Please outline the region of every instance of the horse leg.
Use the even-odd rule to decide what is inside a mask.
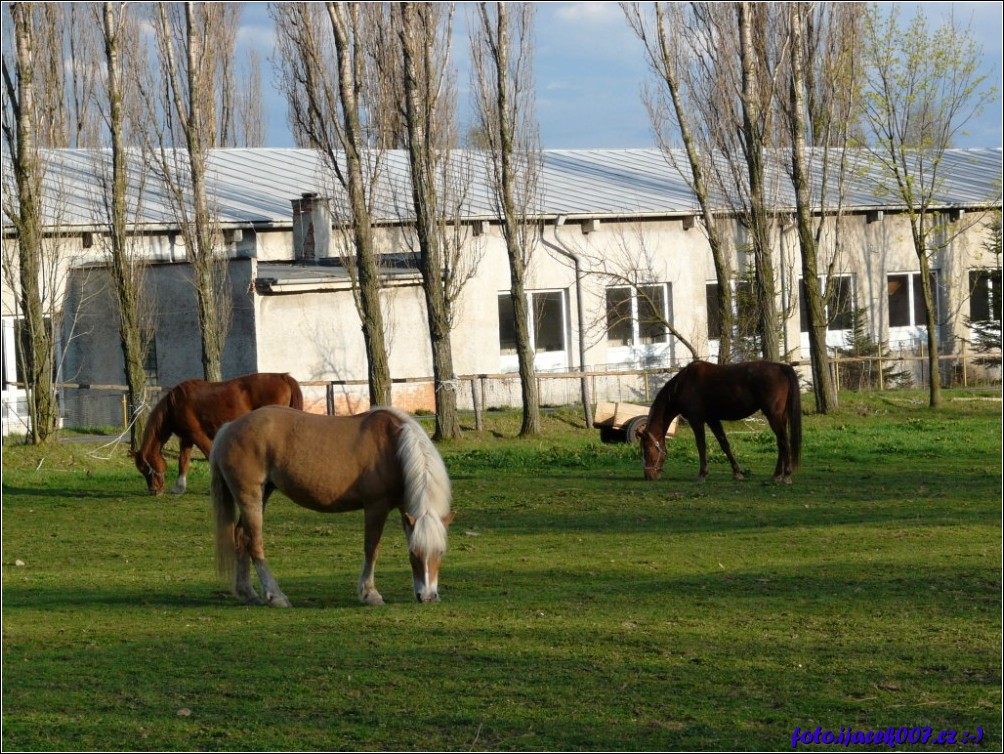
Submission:
[[[366,508],[365,516],[364,560],[358,586],[358,595],[361,602],[370,605],[381,605],[385,603],[375,584],[375,566],[381,539],[389,511],[382,506]]]
[[[730,462],[735,480],[744,480],[744,475],[733,454],[722,425],[720,421],[716,419],[708,419],[708,424],[711,428],[721,448]]]
[[[270,571],[264,557],[258,558],[251,556],[260,581],[265,602],[272,607],[291,607],[291,604],[287,596],[282,592]]]
[[[778,450],[778,457],[773,477],[774,483],[792,484],[791,476],[792,472],[790,446],[787,432],[785,416],[779,415],[774,417],[768,417],[770,425],[776,437]]]
[[[191,442],[182,441],[180,446],[179,463],[179,476],[171,492],[179,495],[185,493],[187,488],[187,475],[189,468],[193,446]]]
[[[261,586],[263,600],[269,605],[275,607],[290,607],[291,603],[282,591],[268,568],[265,558],[262,535],[262,529],[265,503],[259,491],[253,498],[241,503],[242,514],[241,521],[241,526],[244,532],[247,553],[255,567]]]
[[[708,467],[705,428],[705,424],[703,420],[694,420],[692,424],[700,461],[699,473],[697,478],[697,482],[704,482],[708,474]]]
[[[235,528],[234,535],[237,558],[234,576],[233,592],[242,601],[247,604],[261,605],[265,604],[256,591],[251,580],[249,546],[249,542],[245,530],[242,517]]]

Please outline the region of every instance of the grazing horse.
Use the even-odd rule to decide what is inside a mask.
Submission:
[[[180,442],[179,475],[172,492],[180,495],[187,489],[187,477],[193,446],[197,446],[208,459],[214,436],[223,424],[262,406],[279,404],[302,410],[303,400],[300,384],[287,373],[254,373],[223,382],[208,382],[197,379],[187,380],[174,387],[158,403],[149,416],[139,451],[134,454],[135,465],[145,478],[151,495],[161,494],[164,488],[167,467],[162,450],[172,435],[178,435]]]
[[[659,479],[667,453],[665,443],[666,429],[676,416],[682,415],[693,428],[700,459],[699,481],[705,481],[708,471],[704,424],[710,426],[732,467],[734,479],[743,479],[743,474],[732,452],[722,426],[722,420],[740,420],[762,410],[777,439],[778,458],[774,473],[774,482],[791,483],[791,474],[799,467],[802,436],[801,423],[801,400],[797,374],[791,365],[762,361],[723,365],[696,360],[684,368],[661,389],[651,407],[647,425],[636,432],[641,443],[645,479]]]
[[[365,511],[364,563],[358,585],[358,598],[365,604],[383,604],[383,598],[375,587],[374,570],[381,537],[390,511],[399,509],[408,542],[415,594],[420,602],[438,601],[438,574],[447,543],[447,528],[452,521],[450,481],[441,457],[423,428],[410,416],[393,408],[380,408],[351,417],[317,415],[280,407],[263,407],[222,427],[210,453],[211,493],[215,512],[217,566],[222,575],[231,577],[234,594],[247,603],[286,607],[290,604],[270,572],[265,559],[262,534],[264,512],[269,496],[276,488],[300,506],[319,512]],[[260,598],[251,582],[250,563],[254,564],[263,591]]]

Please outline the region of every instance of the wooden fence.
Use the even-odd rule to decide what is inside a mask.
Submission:
[[[659,389],[680,366],[650,369],[538,372],[537,379],[541,405],[548,406],[581,405],[586,423],[592,423],[592,407],[601,402],[650,404]],[[852,358],[832,358],[830,367],[836,384],[840,390],[883,390],[901,387],[926,387],[929,380],[929,360],[922,354]],[[130,419],[126,386],[64,383],[58,386],[64,428],[128,426]],[[457,403],[460,410],[474,413],[476,426],[480,426],[483,410],[520,406],[521,394],[518,374],[510,373],[460,375],[451,386],[457,391]],[[329,381],[301,381],[309,410],[331,414],[353,413],[366,407],[367,383],[363,380],[333,380]],[[1001,365],[989,366],[981,363],[985,356],[965,352],[939,357],[942,385],[964,387],[1001,384]],[[412,412],[430,411],[434,406],[434,387],[432,377],[393,379],[393,403]],[[4,432],[23,433],[24,406],[9,405],[5,396],[3,406]],[[166,388],[150,387],[145,406],[150,409],[159,400]],[[802,373],[806,386],[811,375],[809,361],[790,362]]]

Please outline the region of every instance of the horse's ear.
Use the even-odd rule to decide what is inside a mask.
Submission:
[[[455,515],[455,511],[450,510],[452,511],[446,516],[442,518],[442,523],[447,527],[451,524],[454,519]]]
[[[407,520],[410,527],[414,527],[417,520],[414,516],[409,513],[405,512],[404,515],[405,519]]]
[[[647,430],[647,425],[643,425],[636,428],[635,433],[635,437],[640,440],[645,436],[649,434]]]

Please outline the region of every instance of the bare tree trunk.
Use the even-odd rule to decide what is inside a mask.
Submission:
[[[121,59],[124,33],[127,21],[125,8],[106,1],[102,6],[102,30],[105,52],[109,139],[111,143],[112,174],[110,186],[106,186],[106,202],[109,212],[111,267],[120,318],[120,342],[123,355],[128,391],[132,450],[137,451],[142,437],[147,376],[143,365],[147,346],[144,335],[140,299],[142,288],[143,263],[131,253],[128,233],[127,172],[125,93],[122,77]]]
[[[936,302],[929,257],[926,251],[926,240],[931,230],[925,231],[925,225],[928,221],[922,212],[911,223],[913,240],[915,249],[925,249],[925,253],[918,254],[927,339],[929,374],[929,406],[933,408],[940,407],[942,403],[941,370],[938,322],[936,316]]]
[[[539,227],[539,222],[529,216],[536,198],[539,169],[539,148],[536,125],[532,120],[531,33],[533,6],[529,3],[494,3],[494,20],[488,3],[479,3],[479,26],[472,43],[479,120],[483,137],[487,140],[497,215],[506,245],[510,274],[510,294],[514,315],[516,345],[521,387],[523,415],[520,436],[538,435],[541,430],[540,410],[525,283],[527,267],[531,259],[534,242],[530,235]],[[516,7],[516,38],[510,35],[509,4]]]
[[[38,3],[40,15],[39,39],[43,53],[39,70],[45,83],[41,88],[41,101],[37,103],[42,131],[39,135],[39,146],[62,147],[67,146],[68,117],[65,93],[65,81],[64,70],[66,63],[64,54],[63,35],[63,28],[65,24],[65,6],[59,3]]]
[[[354,257],[345,264],[351,275],[367,356],[369,399],[372,406],[391,405],[391,379],[381,298],[382,279],[374,239],[368,183],[375,182],[380,163],[379,153],[367,153],[370,116],[380,98],[373,78],[367,70],[369,20],[383,9],[363,3],[328,3],[324,7],[334,44],[334,59],[327,59],[320,29],[320,20],[313,15],[311,3],[286,3],[273,6],[283,70],[281,85],[289,103],[294,129],[301,140],[322,152],[327,168],[347,197],[348,211],[343,223],[350,234]]]
[[[737,9],[740,38],[740,58],[742,74],[742,121],[743,144],[749,180],[749,212],[747,221],[755,264],[754,275],[759,322],[758,327],[763,358],[770,361],[780,361],[779,328],[777,313],[775,276],[770,242],[764,162],[764,149],[766,145],[766,135],[762,120],[765,116],[760,77],[761,72],[753,43],[753,4],[748,2],[740,2]]]
[[[181,7],[160,2],[156,19],[157,44],[161,60],[164,119],[167,125],[157,129],[159,145],[154,149],[155,169],[162,177],[170,192],[173,209],[185,242],[187,256],[192,267],[201,341],[201,356],[204,379],[217,382],[223,379],[222,354],[229,326],[232,307],[227,286],[227,260],[225,252],[219,248],[219,223],[208,200],[207,175],[209,150],[223,133],[223,128],[213,120],[215,90],[214,76],[230,67],[225,51],[233,46],[226,43],[226,4],[195,4],[187,1]],[[186,146],[184,154],[169,148],[178,140]]]
[[[341,3],[328,3],[327,7],[335,42],[338,65],[338,92],[342,108],[344,133],[343,145],[348,179],[346,183],[352,215],[356,220],[354,229],[355,239],[359,300],[369,367],[370,400],[373,405],[391,405],[391,379],[380,299],[381,280],[374,242],[368,203],[366,197],[362,154],[366,141],[361,119],[358,91],[362,83],[358,77],[360,63],[353,58],[366,52],[354,48],[362,42],[357,8],[351,17]]]
[[[438,160],[450,146],[442,142],[440,129],[448,125],[441,121],[446,103],[441,101],[442,91],[438,86],[445,60],[435,56],[438,16],[435,6],[408,2],[400,4],[400,22],[398,29],[403,57],[406,126],[420,269],[422,274],[431,344],[436,397],[436,421],[435,440],[454,439],[461,435],[457,413],[457,383],[453,368],[451,337],[451,311],[444,278],[447,274],[444,241],[437,229],[438,217],[444,214],[437,186]]]
[[[239,136],[235,146],[247,148],[258,148],[266,145],[266,129],[262,109],[263,94],[260,56],[253,49],[249,54],[247,75],[242,80],[236,101]]]
[[[622,9],[631,27],[644,44],[651,69],[668,94],[675,124],[682,142],[691,178],[691,187],[699,203],[704,230],[708,239],[717,281],[716,308],[720,324],[718,362],[726,363],[732,360],[735,319],[733,308],[732,279],[733,272],[727,256],[727,245],[715,215],[704,165],[711,160],[712,145],[700,144],[692,122],[703,117],[689,106],[687,93],[681,85],[678,69],[678,58],[681,54],[679,39],[687,37],[679,32],[683,24],[681,12],[673,4],[655,3],[655,38],[651,37],[638,3],[622,3]],[[659,95],[655,101],[650,101],[648,106],[650,117],[663,151],[671,164],[675,164],[674,150],[665,134],[672,129],[666,121],[669,112],[659,105]]]
[[[807,113],[803,27],[807,22],[804,7],[799,3],[790,4],[791,54],[791,79],[790,83],[792,156],[792,177],[796,199],[796,224],[801,255],[803,287],[806,299],[804,304],[808,313],[810,353],[816,411],[825,415],[838,407],[838,397],[831,374],[826,339],[828,325],[820,286],[816,237],[812,226],[810,189],[806,150]]]
[[[36,44],[32,3],[12,3],[9,8],[13,18],[16,50],[13,76],[6,54],[3,61],[5,100],[3,127],[5,141],[11,150],[17,197],[17,210],[10,209],[5,198],[4,211],[17,229],[18,307],[23,329],[28,335],[15,344],[25,377],[30,419],[30,439],[35,444],[45,444],[55,437],[58,424],[58,407],[53,385],[55,344],[53,328],[46,328],[44,299],[41,284],[43,245],[41,196],[43,167],[37,145],[37,117],[34,82]]]
[[[99,108],[92,107],[96,97],[100,66],[96,63],[101,57],[102,53],[97,24],[92,22],[92,9],[81,3],[71,3],[67,5],[68,48],[70,75],[69,93],[71,122],[67,146],[74,148],[96,148],[100,145],[102,126]]]

